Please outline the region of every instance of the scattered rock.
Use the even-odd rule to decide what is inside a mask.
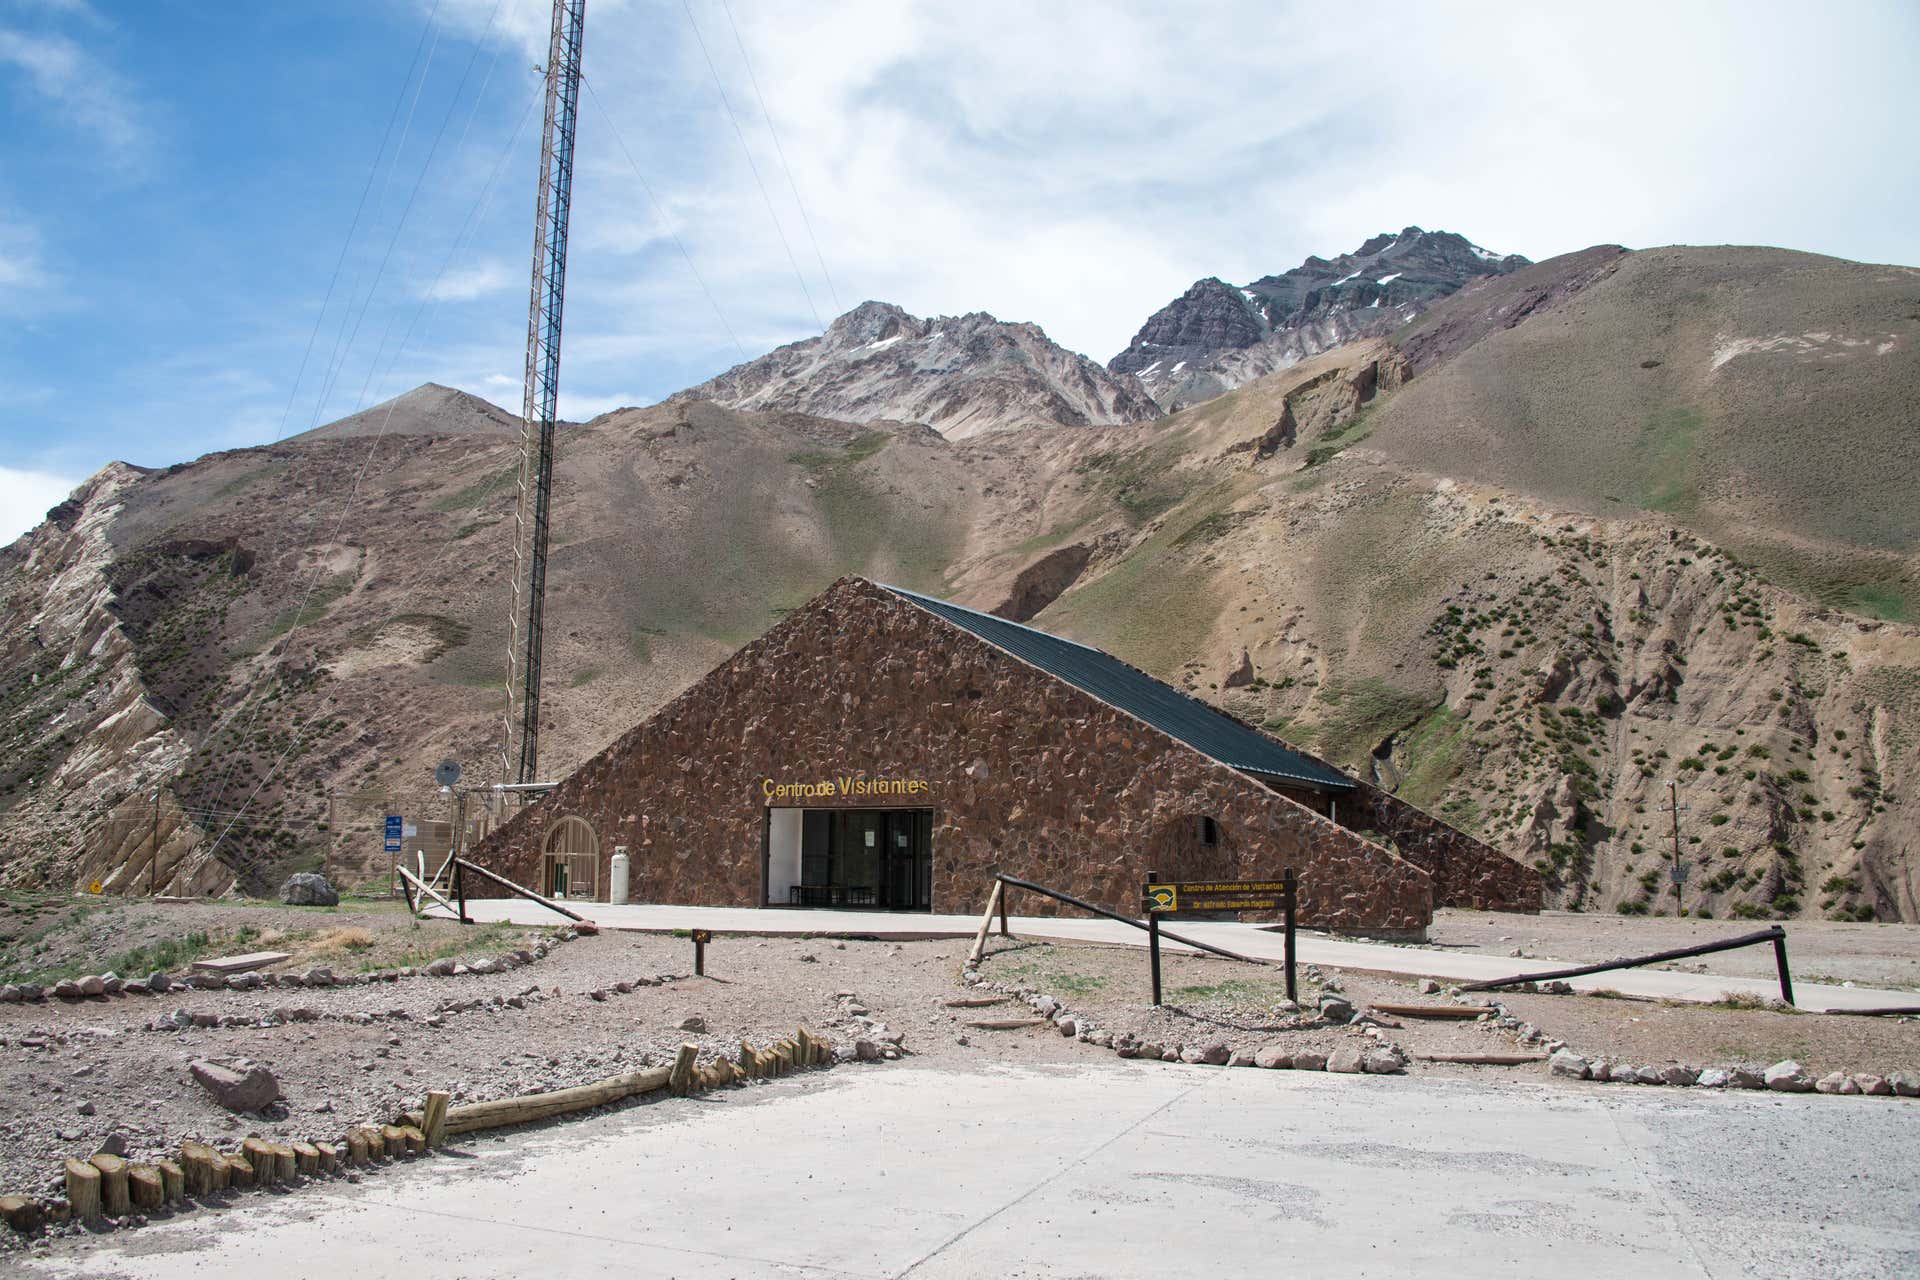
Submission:
[[[1553,1075],[1572,1079],[1588,1079],[1591,1073],[1590,1063],[1583,1056],[1564,1049],[1553,1054],[1549,1060],[1549,1070]]]
[[[700,1034],[705,1033],[708,1029],[706,1021],[701,1015],[692,1015],[683,1020],[679,1025],[679,1030]]]
[[[1231,1057],[1231,1052],[1228,1046],[1223,1042],[1216,1041],[1206,1045],[1199,1050],[1198,1061],[1208,1065],[1226,1065]]]
[[[1728,1070],[1728,1087],[1742,1089],[1762,1089],[1767,1087],[1764,1077],[1759,1071],[1744,1066],[1737,1066]]]
[[[1886,1079],[1874,1074],[1860,1074],[1852,1078],[1860,1094],[1872,1096],[1890,1096],[1894,1092]]]
[[[1363,1058],[1363,1071],[1368,1074],[1399,1074],[1404,1072],[1407,1064],[1406,1056],[1395,1046],[1383,1046],[1367,1051]]]
[[[1699,1074],[1695,1083],[1701,1088],[1726,1088],[1730,1082],[1730,1075],[1728,1071],[1718,1068],[1709,1067],[1702,1070]]]
[[[281,1097],[278,1079],[264,1066],[253,1064],[242,1069],[203,1059],[192,1061],[189,1069],[194,1078],[227,1110],[237,1112],[259,1112]]]
[[[116,1131],[109,1134],[96,1153],[122,1157],[126,1156],[128,1149],[127,1136],[122,1132]]]
[[[880,1047],[872,1040],[863,1038],[855,1041],[853,1046],[855,1055],[860,1061],[867,1062],[878,1060],[881,1055]]]
[[[1665,1085],[1685,1087],[1695,1085],[1699,1073],[1695,1069],[1677,1064],[1671,1064],[1661,1069],[1661,1080]]]
[[[52,989],[52,994],[56,997],[61,999],[76,1000],[82,998],[84,993],[79,983],[69,979],[56,982]]]
[[[1330,1022],[1344,1024],[1353,1020],[1355,1010],[1352,1004],[1344,998],[1331,995],[1322,995],[1318,1003],[1319,1014]]]
[[[290,905],[337,906],[339,902],[338,892],[325,877],[316,873],[305,872],[292,875],[281,887],[281,900]]]
[[[1074,1037],[1079,1030],[1076,1018],[1063,1014],[1056,1017],[1055,1024],[1063,1037]]]
[[[1255,1065],[1255,1054],[1250,1050],[1240,1049],[1232,1052],[1226,1064],[1230,1067],[1249,1067]]]
[[[1295,1066],[1292,1054],[1282,1046],[1270,1045],[1257,1050],[1253,1057],[1254,1063],[1257,1067],[1269,1069],[1287,1069]]]
[[[1293,1069],[1307,1071],[1320,1071],[1328,1068],[1328,1055],[1312,1051],[1293,1053],[1291,1063]]]
[[[1920,1076],[1902,1072],[1893,1074],[1888,1077],[1888,1082],[1894,1094],[1904,1097],[1920,1097]]]
[[[96,1105],[90,1100],[83,1100],[77,1104],[76,1110],[78,1115],[87,1116],[92,1116],[96,1114]]]
[[[1419,994],[1431,995],[1440,992],[1440,984],[1432,978],[1423,978],[1418,985]]]
[[[1764,1083],[1769,1090],[1780,1092],[1801,1093],[1812,1091],[1815,1083],[1798,1061],[1784,1060],[1767,1068],[1764,1074]]]
[[[1858,1093],[1858,1087],[1846,1072],[1834,1071],[1823,1076],[1817,1080],[1814,1087],[1817,1092],[1832,1095]]]
[[[444,958],[435,961],[425,967],[425,972],[428,976],[441,977],[450,977],[454,975],[457,965],[453,958]]]

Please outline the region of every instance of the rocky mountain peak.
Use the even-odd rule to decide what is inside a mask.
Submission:
[[[1159,409],[1134,378],[1109,372],[1092,360],[1059,347],[1037,324],[1003,321],[985,312],[919,319],[892,303],[868,300],[834,320],[821,336],[786,345],[671,398],[708,400],[733,409],[786,410],[856,422],[886,420],[923,423],[954,439],[1007,427],[1107,424],[1143,421],[1159,415]]]
[[[1205,277],[1147,320],[1127,348],[1108,363],[1111,372],[1136,374],[1163,407],[1174,409],[1216,396],[1248,381],[1355,338],[1385,335],[1472,279],[1529,265],[1525,257],[1489,252],[1456,233],[1409,226],[1397,233],[1380,233],[1332,260],[1310,255],[1298,267],[1235,287],[1216,277]]]

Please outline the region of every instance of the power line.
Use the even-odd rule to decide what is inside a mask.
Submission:
[[[450,265],[460,246],[459,242],[491,201],[491,192],[530,114],[534,97],[530,97],[517,125],[497,159],[486,184],[478,196],[440,269],[408,328],[394,357],[396,365],[411,338],[416,324],[422,316],[430,313],[437,304],[437,285]],[[255,787],[216,838],[208,852],[211,857],[241,817],[247,813],[251,806],[294,750],[304,741],[308,726],[302,725],[297,728],[284,749],[269,767]],[[335,533],[336,538],[357,496],[379,444],[387,435],[396,405],[390,405],[359,472],[356,475]],[[295,627],[290,629],[285,638],[290,638],[306,608],[303,602],[301,612],[295,615]],[[257,857],[236,870],[236,874],[249,869],[257,862]],[[213,803],[216,807],[224,795],[224,783]],[[229,778],[238,762],[237,758],[228,771]],[[254,713],[257,717],[260,702],[256,701]],[[252,723],[251,718],[248,723],[249,730]]]
[[[682,0],[684,10],[698,45],[713,77],[721,103],[739,141],[751,172],[778,236],[786,253],[809,309],[818,325],[824,330],[825,324],[816,306],[767,190],[742,129],[725,90],[724,85],[703,38],[687,0]]]
[[[734,20],[728,0],[719,0],[724,12],[745,66],[750,84],[759,103],[777,154],[827,286],[837,313],[841,308],[841,304],[805,205],[798,188],[749,56]]]
[[[343,267],[357,231],[384,154],[401,106],[406,100],[406,87],[412,80],[414,67],[419,64],[420,55],[432,30],[439,0],[423,26],[405,79],[395,100],[379,147],[369,164],[368,174],[352,219],[329,279],[322,306],[316,316],[275,435],[276,439],[284,438],[289,418],[319,333],[322,327]]]
[[[610,113],[598,99],[590,79],[583,75],[582,80],[595,107],[600,113],[621,152],[628,162],[660,221],[678,250],[716,317],[744,360],[751,358],[724,314],[714,294],[695,264],[691,255],[626,145]]]

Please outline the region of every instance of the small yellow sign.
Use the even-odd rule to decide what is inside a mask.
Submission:
[[[102,893],[104,887],[102,882],[97,879],[91,883],[88,890],[91,894],[98,895]]]
[[[1176,885],[1148,885],[1145,892],[1147,910],[1151,912],[1168,911],[1176,911],[1178,904],[1178,891]]]

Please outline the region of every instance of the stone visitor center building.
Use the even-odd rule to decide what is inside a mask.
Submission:
[[[1274,879],[1289,866],[1298,872],[1301,925],[1398,937],[1423,936],[1436,905],[1537,912],[1542,901],[1539,875],[1482,842],[1091,647],[923,595],[849,576],[800,607],[486,838],[473,856],[516,882],[558,895],[607,900],[615,851],[628,855],[631,901],[696,905],[864,908],[965,913],[980,911],[1001,871],[1134,915],[1148,874],[1180,880]],[[1049,909],[1029,895],[1020,910]]]

